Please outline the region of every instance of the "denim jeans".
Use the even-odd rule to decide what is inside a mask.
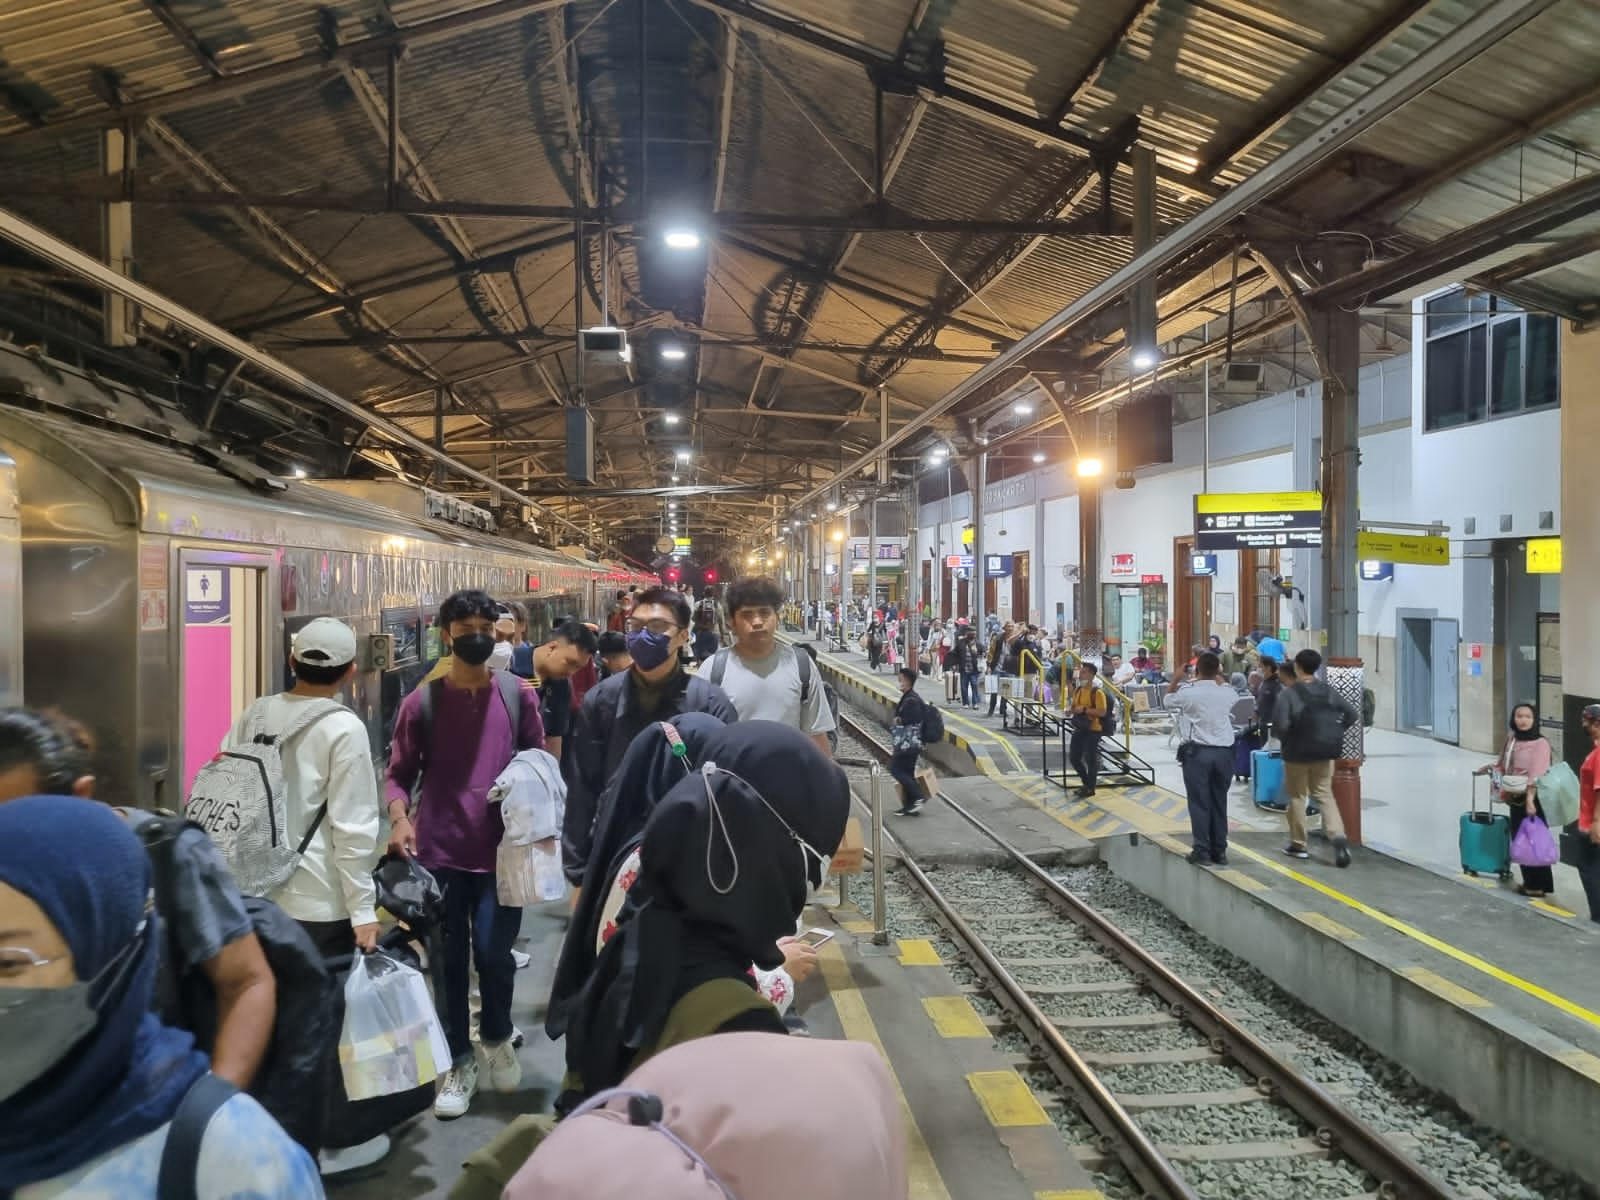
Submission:
[[[908,808],[923,798],[920,787],[916,779],[916,772],[920,755],[919,750],[908,750],[894,753],[891,761],[890,773],[899,785],[902,793],[902,808]]]
[[[431,956],[434,966],[436,1004],[454,1062],[458,1066],[471,1059],[469,1000],[472,965],[476,964],[481,996],[480,1035],[484,1044],[504,1041],[512,1035],[511,1011],[515,972],[511,951],[521,928],[523,909],[498,904],[495,875],[442,868],[433,872],[443,890],[443,909]]]
[[[973,673],[962,673],[961,679],[962,702],[968,704],[974,708],[978,707],[981,693],[981,673],[975,672]]]

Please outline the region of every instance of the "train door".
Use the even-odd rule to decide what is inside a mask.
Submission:
[[[216,753],[236,717],[271,684],[270,638],[266,612],[271,560],[268,556],[198,550],[181,550],[174,608],[179,614],[180,737],[183,778],[182,793],[168,806],[176,807],[188,795],[197,771]]]

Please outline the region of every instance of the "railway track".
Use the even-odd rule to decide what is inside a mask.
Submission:
[[[1125,1170],[1133,1194],[1161,1200],[1276,1194],[1285,1183],[1297,1200],[1459,1200],[1460,1196],[1406,1155],[1404,1135],[1383,1136],[1232,1018],[954,799],[939,798],[1012,860],[998,884],[994,870],[920,866],[896,843],[903,875],[959,952],[955,973],[971,969],[973,988],[998,1006],[990,1025],[1001,1039],[1018,1034],[1028,1046],[1018,1065],[1029,1071],[1047,1071],[1068,1097],[1045,1101],[1077,1108],[1075,1114],[1057,1113],[1083,1166],[1097,1172]],[[886,761],[891,752],[874,731],[842,711],[845,733],[872,756]],[[1272,1177],[1275,1186],[1256,1192],[1248,1181],[1251,1171]]]

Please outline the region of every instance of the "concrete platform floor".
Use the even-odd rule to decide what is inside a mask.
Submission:
[[[928,955],[903,956],[897,942],[881,948],[871,943],[871,925],[853,905],[838,910],[811,909],[806,924],[839,929],[838,937],[823,947],[821,972],[800,987],[796,1003],[814,1037],[864,1040],[882,1052],[895,1080],[905,1119],[911,1166],[911,1200],[1033,1200],[1041,1194],[1096,1197],[1091,1180],[1066,1150],[1051,1121],[997,1047],[946,970]],[[444,1123],[427,1113],[395,1133],[392,1154],[372,1175],[327,1187],[334,1200],[434,1200],[445,1197],[466,1155],[489,1140],[512,1115],[549,1110],[563,1070],[562,1050],[542,1033],[544,1006],[565,925],[564,904],[527,910],[520,947],[532,955],[531,966],[517,975],[514,1019],[527,1037],[520,1055],[525,1075],[520,1091],[506,1096],[480,1092],[468,1116]],[[952,1006],[971,1014],[967,1022],[949,1020]],[[1072,848],[1079,858],[1094,851],[1084,843]]]

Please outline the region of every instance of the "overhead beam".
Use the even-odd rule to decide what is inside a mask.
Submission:
[[[168,0],[144,0],[144,5],[213,79],[222,79],[226,74],[211,51],[183,21],[172,12]]]
[[[1137,0],[1124,18],[1104,40],[1086,67],[1071,83],[1044,120],[1052,126],[1059,126],[1073,110],[1085,92],[1095,84],[1130,34],[1141,25],[1158,6],[1162,0]]]
[[[35,127],[0,138],[0,145],[9,148],[57,140],[64,136],[243,98],[260,90],[330,75],[343,64],[381,60],[393,51],[427,46],[564,6],[569,0],[495,0],[466,10],[342,44],[331,53],[321,48],[277,63],[224,75],[208,82],[125,102],[114,109],[44,120]]]
[[[1210,181],[1231,163],[1256,149],[1307,103],[1347,73],[1352,66],[1389,41],[1435,4],[1437,0],[1410,0],[1369,30],[1355,46],[1337,57],[1330,66],[1312,76],[1292,93],[1251,131],[1210,153],[1195,173],[1197,178]]]
[[[1513,122],[1504,133],[1463,153],[1451,156],[1448,162],[1412,183],[1381,196],[1366,205],[1349,219],[1350,224],[1364,221],[1380,213],[1404,210],[1431,192],[1579,114],[1600,105],[1600,80],[1583,85],[1540,112],[1525,119]]]
[[[1591,254],[1600,253],[1600,229],[1556,242],[1541,250],[1478,277],[1473,281],[1490,290],[1560,266]]]
[[[804,501],[814,499],[836,483],[859,474],[876,456],[920,432],[929,422],[959,405],[965,398],[1081,320],[1122,295],[1135,284],[1172,263],[1257,204],[1294,184],[1377,123],[1522,25],[1553,6],[1558,0],[1494,0],[1338,113],[1312,135],[1303,140],[1059,312],[891,434],[883,446],[856,459],[812,489]]]
[[[1540,237],[1593,212],[1600,203],[1600,174],[1591,174],[1452,233],[1397,258],[1325,284],[1306,294],[1308,304],[1349,303],[1367,299],[1378,300],[1467,268],[1486,257]]]
[[[734,91],[737,69],[737,55],[740,40],[736,18],[723,18],[724,31],[723,48],[719,69],[721,74],[718,108],[718,130],[712,203],[712,213],[720,212],[723,205],[729,157]]]
[[[282,361],[262,351],[160,293],[114,271],[93,257],[0,207],[0,238],[96,287],[120,294],[140,306],[148,316],[164,321],[232,355],[255,370],[353,420],[381,438],[432,461],[442,461],[449,470],[485,486],[516,503],[528,503],[527,498],[506,485],[446,455],[402,427],[328,389]],[[587,538],[587,530],[540,506],[535,506],[540,512],[574,530],[580,538]]]
[[[249,333],[336,313],[388,295],[435,283],[492,271],[512,271],[521,258],[570,244],[575,236],[570,226],[555,232],[443,267],[406,270],[350,283],[345,296],[335,299],[279,306],[243,316],[233,323],[237,329]]]

